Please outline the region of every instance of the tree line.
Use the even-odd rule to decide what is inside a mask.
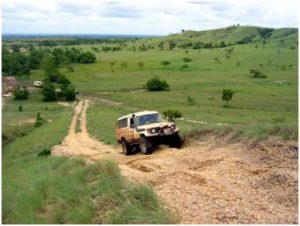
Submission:
[[[10,51],[6,48],[3,48],[2,55],[2,70],[3,74],[18,76],[29,76],[32,69],[37,69],[43,67],[43,62],[48,59],[52,60],[55,66],[59,66],[63,64],[67,65],[71,63],[81,63],[85,64],[92,63],[96,62],[96,56],[89,51],[85,52],[79,49],[73,48],[64,48],[66,49],[58,48],[54,48],[53,50],[47,49],[41,49],[32,48],[25,52],[17,51]]]

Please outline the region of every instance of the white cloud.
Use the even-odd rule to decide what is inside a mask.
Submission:
[[[136,34],[165,34],[177,32],[183,29],[189,29],[200,30],[227,26],[232,24],[251,25],[256,25],[270,27],[298,27],[298,4],[297,0],[253,0],[249,1],[235,0],[143,0],[61,0],[51,0],[47,1],[35,0],[2,0],[2,29],[4,33],[91,33]]]

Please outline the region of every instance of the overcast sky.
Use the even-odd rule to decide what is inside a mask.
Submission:
[[[275,28],[282,27],[298,27],[298,0],[2,0],[2,33],[39,33],[55,34],[59,33],[94,34],[142,34],[165,35],[178,32],[182,29],[204,30],[214,28],[220,28],[234,24],[262,26]]]

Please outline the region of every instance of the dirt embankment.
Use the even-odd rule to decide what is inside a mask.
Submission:
[[[151,184],[160,198],[166,203],[167,207],[177,212],[180,217],[181,223],[188,224],[235,223],[294,224],[298,223],[298,144],[290,145],[281,143],[258,145],[250,148],[241,144],[224,144],[224,140],[211,139],[206,141],[198,141],[186,146],[179,150],[164,146],[160,147],[151,155],[143,155],[139,153],[129,156],[124,156],[121,152],[121,148],[104,144],[89,136],[86,129],[86,111],[89,104],[88,100],[80,101],[75,107],[74,113],[69,132],[61,145],[53,146],[52,155],[62,155],[72,157],[80,156],[91,162],[103,159],[113,159],[118,163],[123,175],[132,181]],[[80,123],[80,131],[76,133],[76,123],[79,119]]]

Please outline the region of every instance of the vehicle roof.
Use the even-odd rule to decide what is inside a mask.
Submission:
[[[131,114],[135,114],[135,116],[139,116],[143,115],[152,114],[159,113],[156,111],[139,111],[141,112],[137,112],[131,113],[129,114],[118,118],[118,120],[119,120],[130,117],[133,115]]]

